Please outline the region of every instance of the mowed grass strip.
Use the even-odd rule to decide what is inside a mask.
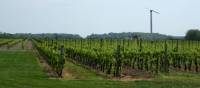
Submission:
[[[104,79],[99,80],[99,78],[96,79],[94,75],[90,75],[95,78],[91,80],[75,80],[55,79],[50,79],[45,75],[47,74],[42,71],[42,67],[39,66],[36,55],[29,51],[0,51],[0,88],[200,88],[200,79],[198,74],[182,73],[177,73],[166,75],[160,75],[156,78],[150,81],[129,81],[123,82],[119,81],[103,80]],[[72,73],[76,76],[77,75],[82,75],[79,73],[81,73],[87,76],[91,74],[85,74],[82,72],[88,72],[86,71],[80,71],[78,74],[77,70],[73,70],[75,69],[79,69],[83,70],[83,69],[74,65],[70,63],[66,63],[68,67],[68,68],[72,67],[71,71],[75,72]]]
[[[69,79],[69,80],[73,79],[78,80],[102,80],[104,79],[103,76],[98,75],[95,71],[91,71],[91,69],[86,69],[88,68],[81,67],[81,65],[75,64],[70,61],[66,60],[65,65],[64,72],[63,76],[64,74],[64,79]]]
[[[118,82],[107,81],[89,80],[74,80],[54,79],[49,79],[46,74],[46,73],[43,72],[41,67],[38,65],[37,58],[32,52],[28,51],[0,51],[0,88],[106,88],[104,87],[108,88],[112,87],[115,88],[126,88],[126,84],[125,84]],[[76,65],[75,68],[77,68]],[[78,69],[80,69],[79,66]],[[70,66],[72,65],[71,63]]]
[[[46,78],[46,75],[43,73],[41,68],[39,67],[35,57],[31,52],[27,51],[19,51],[21,52],[15,51],[0,51],[0,72],[1,70],[0,75],[1,75],[0,78],[12,79],[16,79],[20,78],[21,79],[25,79],[42,78]]]

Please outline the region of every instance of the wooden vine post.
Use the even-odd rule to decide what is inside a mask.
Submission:
[[[100,39],[100,48],[104,47],[103,46],[103,39]]]
[[[176,52],[178,52],[178,51],[179,45],[178,47],[179,43],[177,39],[176,44]]]
[[[58,73],[59,77],[62,77],[62,74],[65,62],[64,53],[64,45],[61,45],[60,52],[60,57],[59,64],[60,65],[59,68],[60,66],[59,71]]]
[[[120,77],[121,75],[121,67],[122,63],[121,54],[120,50],[121,52],[120,47],[121,49],[120,45],[118,45],[116,50],[115,57],[116,62],[115,65],[115,69],[114,76],[116,77]]]
[[[169,72],[169,68],[170,66],[169,65],[168,54],[167,50],[168,52],[166,40],[165,42],[165,46],[164,49],[165,47],[164,51],[164,55],[162,64],[163,68],[163,71],[162,72],[168,73]]]
[[[143,51],[142,50],[142,39],[140,39],[139,44],[139,52]]]

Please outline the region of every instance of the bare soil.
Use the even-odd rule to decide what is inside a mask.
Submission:
[[[28,41],[28,44],[26,46],[28,50],[32,50],[33,48],[32,42],[30,41]]]
[[[65,68],[64,68],[62,73],[62,77],[65,79],[77,79],[74,77],[73,76],[71,73],[70,71],[69,73],[69,70]]]
[[[112,80],[123,81],[133,81],[146,80],[152,80],[153,78],[137,77],[127,76],[125,76],[123,77],[117,78],[116,77],[112,78]]]
[[[121,77],[114,77],[111,79],[115,80],[126,81],[130,81],[145,80],[152,80],[154,78],[154,74],[153,74],[150,72],[140,70],[136,69],[133,69],[129,67],[127,67],[123,69]]]

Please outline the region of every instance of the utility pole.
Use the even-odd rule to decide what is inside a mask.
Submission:
[[[154,10],[150,9],[150,32],[152,35],[153,31],[153,24],[152,17],[153,13],[152,15],[153,12],[159,14],[160,14],[160,13]]]

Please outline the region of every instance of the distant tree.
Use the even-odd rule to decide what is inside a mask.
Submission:
[[[197,29],[192,29],[188,30],[186,34],[185,39],[190,40],[200,40],[200,31]]]
[[[106,34],[92,34],[87,36],[86,38],[93,39],[139,39],[150,40],[154,39],[159,40],[164,40],[169,39],[169,36],[161,34],[155,33],[151,34],[151,33],[134,32],[129,32],[115,33],[111,33],[113,32]]]

